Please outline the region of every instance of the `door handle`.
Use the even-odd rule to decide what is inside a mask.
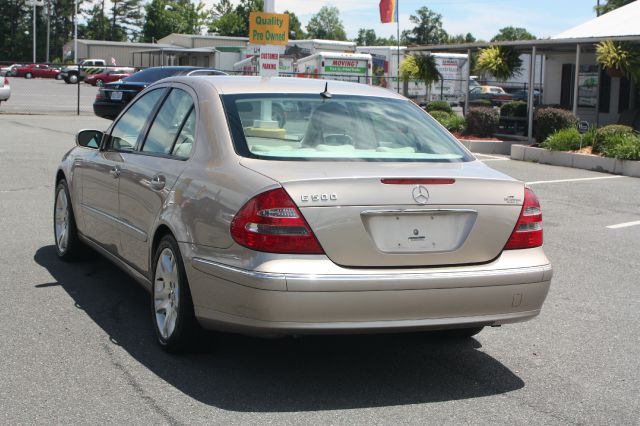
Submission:
[[[155,175],[150,182],[150,187],[155,190],[160,190],[164,189],[166,182],[166,178],[162,175]]]
[[[119,177],[121,173],[121,170],[119,166],[115,166],[111,168],[110,173],[114,179],[120,178]]]

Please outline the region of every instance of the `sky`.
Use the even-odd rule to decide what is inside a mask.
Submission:
[[[422,6],[426,6],[443,16],[443,27],[449,34],[455,34],[471,32],[476,38],[489,40],[502,28],[507,26],[524,27],[539,38],[545,38],[555,35],[595,17],[594,7],[597,0],[399,0],[400,29],[411,29],[414,25],[410,23],[409,16]],[[379,0],[275,0],[276,12],[292,11],[301,19],[304,28],[312,16],[325,4],[338,7],[348,38],[355,38],[359,28],[373,28],[379,36],[396,35],[396,24],[381,24],[379,18]],[[214,0],[205,0],[209,6]]]

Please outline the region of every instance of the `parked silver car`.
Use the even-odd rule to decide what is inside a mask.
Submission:
[[[417,105],[387,90],[353,83],[305,79],[214,76],[210,77],[171,77],[146,88],[119,116],[106,132],[86,130],[77,134],[77,146],[65,154],[56,176],[54,227],[57,253],[64,261],[76,257],[86,243],[116,263],[149,290],[153,322],[160,345],[173,352],[185,347],[198,327],[256,334],[291,334],[407,331],[445,329],[457,335],[472,336],[484,327],[528,320],[538,315],[549,288],[553,270],[542,249],[542,216],[537,198],[524,184],[485,166]],[[273,106],[294,103],[307,113],[288,117],[283,125],[272,117]]]
[[[0,77],[0,103],[9,99],[11,95],[11,89],[9,79],[5,77]]]

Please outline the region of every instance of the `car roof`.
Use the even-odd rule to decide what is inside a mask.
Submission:
[[[329,93],[339,95],[350,95],[384,97],[389,98],[406,99],[402,96],[387,89],[369,85],[342,81],[286,77],[226,76],[211,76],[183,77],[176,76],[161,80],[165,82],[173,81],[186,83],[193,86],[211,87],[221,94],[245,94],[274,93],[291,94],[320,93],[327,88]]]

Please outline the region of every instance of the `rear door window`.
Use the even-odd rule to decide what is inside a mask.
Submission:
[[[189,115],[193,109],[194,103],[190,95],[182,89],[173,89],[160,108],[150,128],[142,149],[143,152],[169,155],[173,152],[174,145],[183,131]],[[187,143],[186,140],[181,139],[180,143]]]

